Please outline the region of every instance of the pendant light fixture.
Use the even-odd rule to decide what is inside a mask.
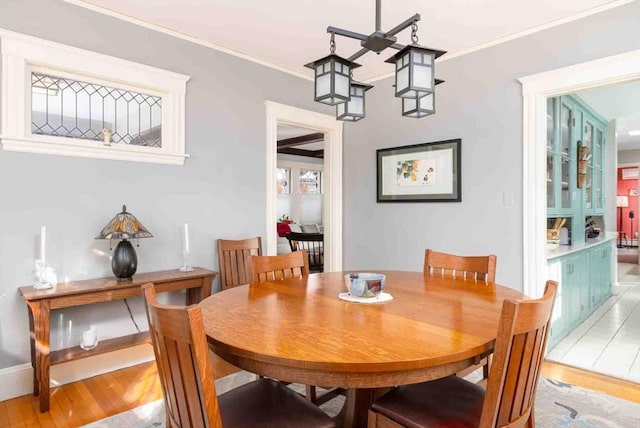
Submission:
[[[381,0],[376,0],[376,30],[368,35],[329,26],[326,31],[331,34],[330,45],[330,55],[305,65],[314,70],[315,101],[330,105],[336,105],[337,119],[347,121],[357,121],[365,117],[364,94],[374,86],[352,81],[352,70],[360,65],[352,62],[369,51],[379,53],[389,47],[400,51],[385,62],[395,63],[395,96],[403,99],[403,116],[415,118],[424,117],[435,113],[435,59],[447,52],[418,45],[417,24],[421,15],[416,14],[387,32],[381,31]],[[335,54],[335,34],[359,40],[362,48],[346,59]],[[411,38],[413,44],[406,46],[396,43],[397,39],[395,35],[409,27],[412,29]]]

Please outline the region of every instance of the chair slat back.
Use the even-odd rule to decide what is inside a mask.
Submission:
[[[495,283],[495,278],[497,259],[496,255],[480,256],[460,256],[425,249],[424,272],[433,275],[451,276],[491,283]]]
[[[208,427],[217,428],[222,427],[211,364],[209,359],[207,342],[200,308],[196,305],[186,307],[165,305],[158,303],[153,284],[144,284],[142,289],[158,371],[162,386],[166,415],[171,427]]]
[[[253,275],[253,282],[264,282],[284,279],[287,278],[307,276],[309,272],[308,254],[306,250],[302,250],[286,254],[271,256],[252,256],[251,259]]]
[[[542,362],[544,356],[554,302],[558,284],[552,281],[547,281],[544,294],[541,299],[516,302],[507,299],[503,305],[491,370],[489,377],[480,424],[480,428],[506,427],[512,428],[525,426],[533,409],[533,405]]]
[[[217,242],[219,268],[220,272],[221,290],[250,283],[252,279],[251,264],[250,258],[254,255],[262,255],[262,250],[261,237],[257,237],[240,240],[232,240],[218,239]]]
[[[324,256],[323,251],[324,251],[323,240],[324,235],[321,233],[305,233],[291,232],[286,235],[290,245],[291,251],[307,250],[309,258],[309,267],[310,271],[323,272],[323,260]]]

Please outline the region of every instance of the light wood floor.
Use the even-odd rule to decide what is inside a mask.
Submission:
[[[30,395],[0,402],[0,427],[75,427],[101,419],[139,406],[145,403],[159,399],[162,395],[155,363],[142,364],[52,389],[51,408],[49,413],[41,413],[37,410],[38,402],[36,398]],[[547,362],[543,368],[543,376],[640,403],[640,385],[561,365]],[[235,372],[236,368],[218,359],[214,359],[214,371],[217,378]]]

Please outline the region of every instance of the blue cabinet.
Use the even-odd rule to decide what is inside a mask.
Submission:
[[[567,224],[571,231],[570,238],[573,245],[585,242],[585,216],[604,216],[605,208],[604,200],[605,174],[605,139],[607,128],[606,121],[576,96],[562,96],[547,99],[547,217],[551,219],[562,217],[568,220]]]
[[[550,278],[559,282],[560,286],[556,298],[552,319],[548,348],[550,349],[554,346],[595,311],[611,295],[612,257],[612,240],[607,240],[600,243],[566,255],[550,259],[548,265]]]
[[[594,310],[612,294],[612,283],[611,279],[612,269],[611,265],[612,261],[612,251],[611,246],[605,245],[595,247],[591,252],[590,265],[591,272],[590,289],[590,297],[589,304]]]

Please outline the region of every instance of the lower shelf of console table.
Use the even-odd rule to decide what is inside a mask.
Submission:
[[[147,331],[100,341],[94,349],[88,350],[83,349],[79,346],[53,351],[50,352],[50,366],[51,366],[98,355],[123,349],[129,347],[151,343],[150,335]]]
[[[76,281],[59,284],[49,290],[36,290],[31,286],[19,288],[29,308],[29,321],[31,340],[31,360],[34,371],[34,395],[39,395],[39,405],[41,413],[49,410],[50,392],[50,366],[86,358],[150,342],[149,332],[144,332],[100,341],[94,349],[85,350],[78,346],[54,351],[50,351],[50,310],[123,299],[140,295],[140,286],[149,282],[154,283],[158,292],[186,290],[186,305],[197,303],[210,295],[212,282],[217,273],[203,268],[195,268],[190,272],[182,272],[178,270],[163,271],[137,274],[132,281],[120,282],[113,277]]]

